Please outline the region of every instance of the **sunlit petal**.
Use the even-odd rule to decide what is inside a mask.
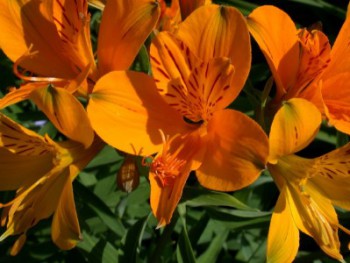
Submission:
[[[156,24],[159,16],[159,11],[158,3],[154,0],[109,0],[106,4],[103,14],[99,32],[98,47],[98,56],[99,68],[102,74],[115,70],[125,70],[130,67],[138,52],[144,42]]]
[[[281,97],[288,89],[290,87],[294,85],[299,63],[299,46],[296,27],[290,17],[283,11],[273,6],[262,6],[255,9],[248,17],[248,24],[249,30],[265,56],[272,72],[277,85],[277,92],[276,97]]]
[[[321,121],[321,115],[317,108],[311,103],[303,99],[292,99],[284,103],[275,116],[271,127],[269,139],[270,150],[269,163],[275,163],[279,157],[294,153],[306,147],[313,139],[317,134]]]
[[[231,110],[224,110],[215,112],[213,117],[208,124],[207,152],[203,159],[202,166],[196,172],[199,182],[206,188],[223,191],[231,191],[240,189],[252,183],[258,177],[260,173],[265,167],[266,161],[268,154],[268,142],[267,137],[258,124],[243,114],[239,112]]]
[[[181,40],[186,44],[195,55],[205,61],[217,57],[226,57],[230,59],[230,63],[235,67],[235,74],[232,80],[231,84],[234,90],[241,89],[247,78],[250,69],[251,57],[250,39],[245,19],[241,13],[236,8],[225,6],[207,5],[197,9],[179,26],[178,35]]]
[[[105,141],[118,149],[131,154],[138,154],[141,149],[143,155],[149,155],[157,151],[161,142],[158,129],[162,129],[165,134],[173,135],[189,129],[187,124],[183,120],[181,116],[166,103],[158,93],[153,80],[148,76],[142,73],[134,72],[111,72],[103,77],[97,82],[90,99],[87,111],[93,127],[99,136]]]
[[[273,213],[270,224],[268,236],[267,247],[267,262],[292,262],[295,258],[298,250],[299,244],[299,231],[294,221],[293,220],[293,216],[290,210],[290,208],[286,199],[286,188],[283,188],[281,192],[275,207]]]
[[[68,137],[83,144],[87,147],[91,145],[94,135],[90,122],[84,109],[80,102],[71,94],[63,88],[58,88],[50,85],[43,88],[37,89],[32,92],[30,97],[36,104],[46,115],[59,131],[60,131]]]

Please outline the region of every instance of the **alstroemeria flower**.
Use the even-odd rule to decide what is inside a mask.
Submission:
[[[11,235],[20,235],[10,254],[17,254],[25,242],[27,231],[41,220],[49,217],[53,214],[52,228],[51,232],[54,243],[62,249],[72,249],[81,238],[79,223],[77,218],[72,187],[72,182],[78,174],[105,145],[97,136],[89,148],[85,149],[80,143],[69,141],[56,143],[48,137],[42,137],[12,121],[0,113],[0,168],[1,172],[0,179],[0,191],[16,190],[16,195],[14,199],[6,204],[2,204],[1,225],[6,226],[6,230],[0,237],[0,242]]]
[[[281,106],[281,102],[293,98],[303,98],[315,104],[318,108],[327,118],[330,124],[334,125],[338,130],[350,134],[350,102],[349,89],[347,84],[350,80],[348,72],[350,65],[349,55],[348,35],[350,23],[349,15],[346,19],[332,48],[329,43],[327,36],[319,30],[313,29],[309,30],[304,28],[298,30],[294,23],[286,13],[279,9],[273,6],[261,6],[254,10],[247,18],[249,29],[265,56],[272,72],[276,85],[276,94],[271,104],[272,108],[277,108]]]
[[[292,262],[297,254],[299,243],[299,230],[313,238],[324,252],[335,259],[342,260],[338,235],[338,228],[350,233],[339,224],[334,205],[349,210],[350,206],[349,196],[350,192],[349,158],[350,150],[350,144],[315,159],[308,159],[299,157],[294,154],[306,147],[315,137],[321,123],[321,115],[317,108],[311,103],[299,98],[294,98],[283,104],[274,117],[270,133],[270,149],[269,162],[267,166],[279,189],[280,194],[271,219],[267,245],[267,262]]]
[[[250,68],[251,54],[248,30],[243,16],[234,8],[214,5],[208,5],[197,9],[180,25],[176,36],[165,31],[157,35],[151,46],[151,61],[154,80],[142,73],[132,72],[123,75],[117,72],[112,72],[104,76],[97,82],[88,107],[88,113],[96,131],[106,142],[123,151],[132,153],[134,148],[138,151],[142,148],[142,155],[150,155],[159,150],[159,146],[162,142],[167,145],[159,134],[159,129],[172,138],[177,135],[184,141],[176,144],[186,148],[182,151],[171,150],[168,158],[163,158],[165,168],[172,165],[167,162],[172,159],[184,160],[186,164],[175,166],[177,175],[167,183],[151,179],[152,196],[160,196],[152,199],[152,206],[161,225],[168,223],[180,197],[190,169],[195,170],[198,180],[204,187],[217,190],[228,191],[236,190],[248,185],[254,181],[265,166],[268,148],[266,135],[259,125],[241,112],[225,108],[237,97],[245,82]],[[114,83],[123,79],[124,84],[115,90]],[[176,189],[176,194],[163,194],[163,192],[173,193],[167,188]],[[163,153],[168,156],[168,150],[166,146]],[[153,169],[155,174],[162,174],[157,171]],[[162,167],[157,157],[159,166],[151,167]],[[190,167],[187,163],[195,163]],[[168,204],[166,208],[161,204]],[[119,128],[121,123],[123,128]]]
[[[19,0],[10,1],[0,0],[0,46],[5,53],[15,64],[14,68],[17,75],[29,83],[25,84],[19,89],[14,89],[0,101],[0,109],[25,99],[32,99],[57,128],[61,132],[71,139],[81,142],[87,147],[92,143],[94,134],[83,107],[71,94],[78,90],[80,95],[88,95],[91,91],[95,82],[104,74],[113,70],[127,70],[131,65],[143,43],[155,25],[159,15],[159,9],[156,1],[141,0],[110,0],[104,10],[99,33],[97,53],[98,66],[96,65],[90,40],[90,14],[88,13],[87,0],[70,1],[64,0],[45,0],[41,1]],[[19,66],[36,76],[30,76],[19,72]],[[60,103],[65,102],[65,107]]]

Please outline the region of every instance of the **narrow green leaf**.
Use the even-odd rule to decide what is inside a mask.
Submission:
[[[137,255],[138,251],[137,251],[141,244],[142,238],[148,221],[151,215],[151,212],[149,215],[139,220],[131,227],[129,229],[126,236],[125,241],[124,247],[123,252],[124,250],[124,254],[122,257],[122,262],[127,262],[132,263],[137,262]]]
[[[236,198],[229,194],[225,193],[210,191],[202,189],[195,188],[191,188],[185,187],[183,195],[183,200],[185,200],[185,204],[192,207],[209,206],[224,206],[233,207],[239,209],[253,211],[257,211],[257,210],[246,205]]]
[[[196,262],[191,243],[188,236],[187,228],[185,224],[185,220],[183,220],[183,226],[182,231],[179,238],[176,251],[177,259],[178,262],[189,263],[194,263]]]
[[[121,237],[125,234],[125,229],[119,218],[116,217],[103,201],[87,188],[79,182],[75,180],[74,187],[76,194],[80,196],[85,202],[84,204],[94,212],[109,229],[119,236]]]
[[[199,257],[197,261],[198,263],[217,262],[217,258],[219,254],[223,247],[223,244],[227,238],[230,230],[226,229],[223,232],[218,234],[213,240],[210,244],[207,250]]]

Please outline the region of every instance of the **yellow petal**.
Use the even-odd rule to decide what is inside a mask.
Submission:
[[[232,80],[231,84],[234,90],[240,90],[243,86],[247,78],[250,69],[251,57],[250,39],[246,22],[242,14],[236,8],[225,6],[207,5],[197,9],[179,26],[178,35],[180,39],[184,42],[195,55],[204,61],[217,57],[225,57],[229,58],[231,63],[235,69],[235,74]]]
[[[56,210],[53,217],[51,234],[53,242],[61,249],[65,250],[72,249],[81,238],[80,229],[76,211],[72,186],[72,182],[68,179],[66,183],[63,190]]]
[[[325,197],[320,193],[314,190],[306,184],[304,189],[299,189],[301,187],[289,184],[286,193],[288,203],[291,208],[293,218],[298,228],[306,234],[310,236],[315,240],[322,250],[330,256],[339,260],[343,259],[340,253],[340,244],[338,234],[338,224],[339,224],[335,210],[329,199]]]
[[[279,157],[294,153],[304,148],[313,140],[317,133],[321,122],[321,115],[317,108],[311,103],[303,99],[296,98],[285,102],[276,114],[272,123],[270,132],[269,141],[270,148],[269,163],[276,163]]]
[[[283,11],[273,6],[262,6],[257,8],[249,15],[247,19],[249,30],[265,56],[275,79],[277,87],[277,92],[276,97],[279,98],[294,84],[299,64],[299,46],[296,27],[290,17]]]
[[[86,113],[80,102],[71,94],[63,88],[57,88],[50,85],[43,88],[37,89],[32,92],[30,97],[36,104],[46,115],[59,131],[61,132],[71,139],[80,142],[87,147],[91,145],[94,135],[93,131]]]
[[[75,70],[71,64],[69,58],[64,56],[64,52],[60,38],[55,25],[50,19],[50,6],[48,2],[23,0],[24,1],[11,1],[1,0],[0,5],[0,47],[12,61],[16,61],[25,54],[27,54],[30,46],[32,46],[31,51],[37,53],[34,55],[29,55],[22,59],[20,65],[24,68],[39,75],[46,76],[68,78],[74,77]]]
[[[152,78],[142,73],[134,72],[119,72],[115,71],[103,76],[96,84],[88,105],[87,111],[93,127],[97,134],[107,143],[118,149],[131,154],[149,155],[157,151],[158,147],[161,143],[161,139],[159,135],[158,129],[162,129],[165,134],[173,135],[189,129],[187,124],[183,121],[182,116],[170,107],[162,98],[158,93]]]
[[[144,42],[156,24],[159,16],[159,11],[158,3],[154,0],[109,0],[106,4],[103,14],[99,32],[98,47],[98,58],[99,68],[102,74],[115,70],[125,70],[130,67],[138,52]]]
[[[286,199],[286,188],[283,188],[281,192],[273,212],[271,220],[268,234],[267,249],[267,262],[271,263],[280,262],[292,262],[295,258],[297,254],[299,245],[299,231],[294,221],[293,220],[293,216],[290,210],[290,208]]]
[[[315,163],[314,168],[312,171],[313,177],[309,180],[309,184],[319,192],[331,200],[333,204],[347,210],[350,210],[350,202],[348,197],[350,194],[350,163],[349,159],[350,147],[350,143],[344,146],[328,153],[320,157],[315,159]]]
[[[26,239],[26,234],[22,234],[15,242],[11,249],[10,254],[12,256],[16,256],[20,251],[25,243]]]
[[[267,137],[264,132],[258,124],[242,113],[231,110],[222,110],[214,113],[213,117],[208,123],[207,151],[202,164],[196,172],[198,179],[202,186],[210,189],[224,191],[231,191],[240,189],[252,183],[258,177],[260,173],[265,167],[268,154],[268,142]]]
[[[0,148],[0,180],[1,182],[0,187],[0,191],[15,190],[24,185],[28,185],[36,181],[40,177],[44,174],[48,173],[52,169],[53,165],[54,155],[48,152],[40,156],[32,155],[17,155],[10,152],[4,148]]]

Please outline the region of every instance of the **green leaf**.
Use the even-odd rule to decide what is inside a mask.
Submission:
[[[112,212],[109,208],[103,201],[87,188],[79,182],[75,180],[74,187],[76,194],[80,196],[85,202],[84,204],[94,212],[108,228],[116,234],[121,237],[125,234],[125,229],[119,218],[115,215]]]
[[[185,204],[192,207],[209,206],[226,206],[244,210],[257,211],[257,209],[252,208],[246,205],[236,198],[226,193],[217,192],[211,191],[204,189],[193,188],[185,187],[182,200],[185,200]]]
[[[194,263],[196,262],[193,251],[188,235],[186,228],[183,228],[183,229],[180,235],[177,246],[176,253],[177,258],[177,262],[182,263]]]
[[[148,220],[150,219],[151,213],[149,215],[139,220],[131,227],[129,229],[126,236],[125,241],[124,247],[123,252],[124,250],[124,254],[122,257],[122,262],[127,262],[132,263],[136,262],[137,256],[137,251],[141,244],[142,239]]]
[[[197,261],[198,263],[217,262],[217,258],[219,254],[223,247],[223,244],[227,238],[230,230],[226,229],[224,231],[220,233],[213,239],[208,248],[198,259]]]

